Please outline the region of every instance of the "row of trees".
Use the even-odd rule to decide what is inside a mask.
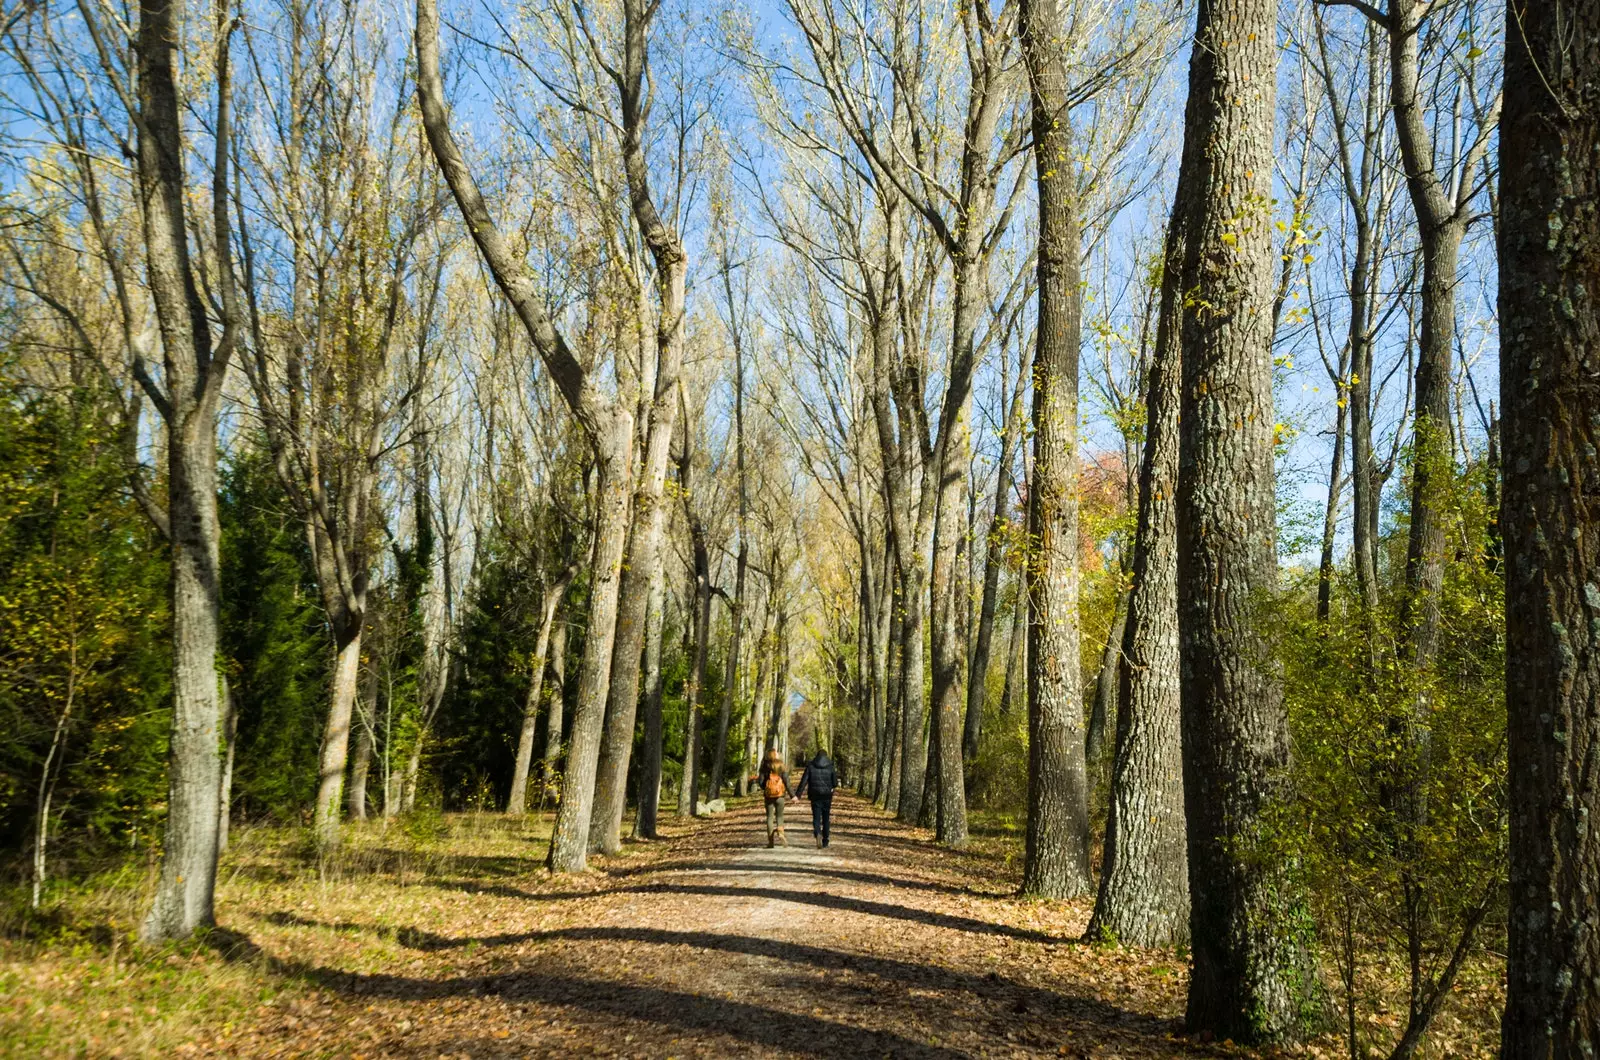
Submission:
[[[655,835],[665,786],[683,815],[743,781],[765,747],[828,743],[862,792],[959,848],[980,809],[1026,814],[1025,893],[1095,898],[1091,938],[1192,948],[1189,1024],[1238,1041],[1292,1041],[1326,1020],[1321,959],[1331,952],[1351,1054],[1361,1051],[1362,967],[1388,946],[1406,955],[1408,1010],[1394,1055],[1411,1055],[1486,934],[1508,940],[1507,1054],[1580,1056],[1596,1019],[1587,762],[1593,747],[1583,475],[1593,457],[1582,358],[1595,341],[1589,189],[1598,26],[1474,2],[1312,5],[1216,0],[1197,12],[1180,127],[1169,59],[1184,53],[1167,13],[1136,3],[787,1],[787,41],[748,13],[625,1],[463,13],[443,60],[436,0],[417,0],[414,26],[366,3],[183,6],[147,0],[130,23],[100,6],[22,8],[3,23],[15,157],[6,204],[6,560],[8,705],[29,735],[17,755],[38,787],[6,791],[9,833],[28,840],[35,903],[63,808],[129,840],[157,823],[78,791],[91,755],[168,790],[148,938],[177,938],[211,922],[216,863],[233,810],[293,817],[304,807],[324,854],[348,817],[401,813],[422,799],[524,812],[534,798],[558,800],[548,865],[566,873],[620,847],[631,792],[636,835]],[[1471,342],[1499,335],[1502,402],[1481,407]],[[1499,282],[1497,314],[1461,309]]]

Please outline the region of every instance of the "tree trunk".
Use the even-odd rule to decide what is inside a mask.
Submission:
[[[1099,777],[1103,774],[1100,762],[1106,751],[1106,731],[1109,724],[1114,734],[1118,715],[1118,686],[1123,642],[1127,625],[1128,593],[1119,589],[1115,598],[1113,621],[1109,629],[1097,677],[1094,705],[1090,715],[1085,741],[1085,755]],[[1114,572],[1120,586],[1121,572],[1119,568]]]
[[[1182,317],[1177,526],[1182,735],[1191,903],[1192,974],[1186,1017],[1191,1029],[1249,1044],[1298,1040],[1316,1019],[1316,974],[1306,933],[1303,895],[1271,845],[1272,818],[1288,800],[1289,730],[1281,679],[1255,616],[1257,599],[1276,590],[1271,318],[1276,256],[1266,204],[1272,195],[1277,5],[1269,0],[1217,0],[1201,5],[1191,60],[1181,189],[1173,220],[1185,237],[1180,290],[1188,303],[1206,308]]]
[[[326,850],[337,846],[339,841],[340,807],[354,704],[357,696],[362,628],[360,620],[356,619],[335,628],[335,658],[330,687],[330,705],[324,728],[319,759],[319,780],[315,810],[314,831],[318,845]]]
[[[506,809],[507,814],[520,815],[526,812],[527,784],[531,769],[539,706],[555,615],[571,579],[571,573],[563,572],[563,576],[545,589],[540,625],[530,666],[530,682],[525,701],[523,721],[520,729],[511,787]],[[559,708],[553,706],[552,709],[559,718]]]
[[[930,597],[931,643],[933,662],[930,726],[937,729],[937,738],[930,738],[930,747],[938,755],[936,837],[939,842],[958,849],[966,844],[968,834],[962,749],[966,662],[956,616],[967,606],[956,590],[961,541],[965,536],[966,485],[970,463],[971,380],[977,301],[984,269],[959,261],[955,268],[956,311],[952,328],[953,351],[949,385],[941,413],[939,436],[930,470],[937,473]]]
[[[663,756],[662,680],[661,659],[665,604],[665,572],[658,563],[656,578],[652,582],[646,633],[643,681],[645,706],[643,760],[639,772],[638,804],[634,833],[637,838],[654,839],[657,835]]]
[[[696,815],[699,801],[700,738],[702,722],[701,699],[705,685],[705,674],[709,648],[711,592],[708,545],[703,532],[692,534],[695,573],[692,617],[694,641],[693,657],[685,694],[687,709],[682,772],[677,813],[680,817]]]
[[[981,601],[970,667],[963,747],[964,758],[970,764],[978,754],[995,620],[1000,572],[1004,564],[1005,552],[1004,532],[1009,520],[1011,496],[1014,490],[1013,463],[1023,424],[1023,373],[1019,368],[1019,376],[1002,433],[1000,462],[997,469],[996,495],[987,538]]]
[[[357,699],[354,722],[356,733],[356,745],[350,768],[350,782],[346,795],[346,810],[352,820],[366,820],[367,786],[374,746],[374,737],[369,708],[363,708],[362,699]]]
[[[542,778],[546,786],[553,781],[559,769],[563,740],[563,721],[566,693],[566,683],[565,679],[568,631],[567,624],[564,619],[556,624],[552,632],[549,656],[549,663],[552,686],[550,691],[546,724],[546,741],[544,749]]]
[[[1501,514],[1507,584],[1507,686],[1510,826],[1507,991],[1501,1055],[1509,1060],[1592,1057],[1600,1050],[1600,828],[1600,787],[1595,780],[1600,743],[1600,631],[1595,622],[1600,563],[1593,499],[1600,490],[1600,393],[1594,372],[1594,352],[1600,349],[1600,223],[1594,206],[1600,193],[1600,9],[1595,5],[1512,5],[1506,12],[1505,113],[1500,133],[1500,294],[1502,437],[1506,472]]]
[[[197,927],[213,924],[220,786],[218,637],[219,533],[216,492],[216,409],[231,349],[233,288],[230,255],[224,252],[219,272],[228,320],[220,345],[212,347],[207,307],[191,266],[184,202],[192,190],[187,186],[175,59],[184,12],[178,0],[141,0],[135,49],[137,65],[137,170],[148,285],[161,338],[166,393],[149,384],[167,429],[168,504],[166,526],[172,551],[171,596],[173,651],[172,724],[168,765],[168,809],[160,873],[153,905],[140,929],[145,941],[185,938]],[[219,46],[217,156],[213,190],[227,203],[227,36]],[[229,245],[228,228],[219,224],[215,234],[223,248]],[[215,213],[226,220],[225,205]]]
[[[713,758],[710,764],[710,798],[715,799],[721,796],[730,721],[736,699],[742,658],[743,632],[743,612],[748,556],[744,539],[742,534],[736,562],[735,588],[730,617],[730,640],[724,694],[719,705]]]
[[[1025,681],[1027,634],[1027,615],[1028,611],[1024,581],[1025,575],[1019,573],[1016,597],[1012,613],[1012,626],[1009,638],[1006,669],[999,706],[1002,717],[1009,717],[1015,708],[1017,698],[1026,694]]]
[[[1341,396],[1336,408],[1335,436],[1331,463],[1318,574],[1317,619],[1325,623],[1330,618],[1335,557],[1334,553],[1340,497],[1343,485],[1347,414],[1347,402],[1342,399],[1342,383],[1335,380],[1335,394]],[[1341,377],[1348,374],[1347,352],[1340,360]]]
[[[1033,477],[1028,496],[1029,542],[1027,573],[1029,620],[1028,708],[1029,748],[1028,809],[1022,893],[1055,898],[1083,895],[1091,888],[1087,783],[1080,676],[1078,537],[1078,371],[1081,298],[1079,287],[1080,236],[1073,182],[1071,132],[1066,78],[1060,44],[1066,37],[1065,13],[1057,0],[1024,0],[1020,15],[1023,49],[1029,76],[1039,218],[1037,265],[1038,317],[1033,368]]]
[[[224,747],[221,776],[219,788],[218,837],[217,841],[219,857],[226,850],[229,842],[231,807],[231,791],[237,741],[238,709],[236,696],[227,677],[222,676],[222,687],[224,710]]]
[[[554,873],[583,872],[586,867],[595,785],[615,637],[621,567],[628,526],[631,469],[632,415],[619,404],[613,411],[612,429],[607,443],[597,455],[599,467],[595,504],[597,514],[596,537],[591,581],[589,623],[581,665],[561,799],[550,848],[549,867]]]
[[[890,615],[886,665],[888,755],[887,774],[883,805],[887,813],[898,815],[901,795],[901,779],[904,755],[904,685],[902,671],[903,649],[903,617],[905,602],[901,589],[903,582],[891,571],[886,575],[891,578]]]
[[[1139,476],[1137,519],[1129,595],[1118,670],[1120,698],[1100,888],[1085,938],[1138,946],[1182,945],[1189,939],[1189,903],[1180,711],[1176,530],[1182,293],[1179,287],[1184,247],[1180,212],[1176,208],[1166,241],[1156,343],[1146,391],[1147,426]],[[1181,175],[1175,201],[1181,204],[1193,193],[1189,186],[1196,176],[1191,169]]]
[[[498,286],[514,308],[564,400],[594,448],[599,469],[596,491],[596,523],[589,628],[582,660],[563,795],[550,848],[549,865],[554,872],[578,872],[586,867],[587,844],[593,805],[594,784],[615,633],[621,561],[626,544],[632,464],[633,415],[624,405],[603,399],[589,374],[548,318],[526,264],[518,258],[494,222],[449,128],[439,63],[437,0],[416,0],[417,98],[428,143],[461,211],[469,231]]]
[[[46,859],[48,843],[50,812],[56,782],[60,773],[59,758],[64,755],[64,740],[75,703],[77,684],[77,641],[75,635],[70,639],[66,695],[42,769],[35,807],[36,830],[32,862],[31,909],[38,910],[41,904],[43,886],[46,879]]]

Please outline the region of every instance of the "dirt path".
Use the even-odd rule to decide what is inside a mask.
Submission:
[[[258,1018],[206,1044],[219,1051],[251,1054],[486,1057],[543,1055],[924,1057],[1173,1055],[1197,1049],[1174,1034],[1183,985],[1181,963],[1171,954],[1129,954],[1077,945],[1087,905],[1016,900],[1007,844],[956,855],[933,848],[925,833],[900,826],[846,792],[837,798],[835,839],[826,851],[812,846],[805,805],[791,807],[788,849],[765,849],[758,805],[745,805],[661,843],[639,845],[582,879],[433,881],[413,888],[421,897],[326,923],[283,909],[245,912],[240,945],[281,972],[317,984],[290,1004],[262,1006]]]

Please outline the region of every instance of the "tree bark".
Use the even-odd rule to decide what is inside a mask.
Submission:
[[[612,436],[600,455],[595,504],[597,515],[595,558],[591,578],[589,625],[581,664],[561,799],[550,849],[549,866],[554,873],[581,872],[586,868],[595,786],[614,643],[623,551],[627,534],[631,469],[632,416],[618,403],[614,413]]]
[[[1121,705],[1117,717],[1111,789],[1100,886],[1086,939],[1140,946],[1182,945],[1189,939],[1189,900],[1180,711],[1176,517],[1181,369],[1179,341],[1183,309],[1180,283],[1184,246],[1180,212],[1176,208],[1166,241],[1155,353],[1149,370],[1145,401],[1147,422],[1140,470],[1132,574],[1118,672]],[[1186,202],[1194,176],[1192,167],[1180,174],[1176,202]]]
[[[1192,975],[1187,1010],[1189,1028],[1249,1044],[1299,1040],[1316,1020],[1316,973],[1305,931],[1305,897],[1272,847],[1271,817],[1288,800],[1289,732],[1281,679],[1255,615],[1258,598],[1276,590],[1271,321],[1276,256],[1270,225],[1275,107],[1277,4],[1271,0],[1216,0],[1201,3],[1191,60],[1183,161],[1174,220],[1185,237],[1180,292],[1195,310],[1183,314],[1177,536],[1182,731],[1191,906]]]
[[[1544,5],[1515,2],[1506,7],[1505,120],[1500,130],[1500,293],[1502,437],[1506,473],[1501,513],[1507,584],[1507,686],[1510,826],[1507,988],[1501,1055],[1509,1060],[1589,1058],[1600,1051],[1600,838],[1600,710],[1600,628],[1596,624],[1600,562],[1593,498],[1600,489],[1600,390],[1593,368],[1600,341],[1600,223],[1595,206],[1600,187],[1600,8],[1593,4]]]
[[[1081,303],[1079,281],[1080,243],[1065,62],[1066,19],[1060,0],[1023,0],[1020,12],[1022,45],[1029,76],[1039,221],[1037,263],[1038,317],[1033,367],[1033,478],[1028,497],[1029,541],[1027,568],[1029,619],[1028,712],[1029,746],[1028,811],[1022,891],[1026,894],[1063,899],[1087,893],[1092,885],[1080,670],[1078,538],[1078,391]]]
[[[360,693],[355,705],[356,749],[350,766],[350,782],[347,794],[347,812],[352,820],[366,820],[367,787],[375,741],[372,712],[375,705],[376,671],[369,667],[366,687]]]
[[[232,779],[237,747],[238,709],[236,695],[225,674],[222,679],[224,711],[223,735],[224,745],[221,776],[219,788],[218,837],[217,843],[219,856],[227,850],[230,832]]]

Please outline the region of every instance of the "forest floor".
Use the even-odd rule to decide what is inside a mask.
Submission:
[[[932,1057],[1241,1055],[1242,1048],[1187,1039],[1179,1030],[1187,963],[1179,953],[1082,946],[1088,902],[1040,902],[1016,898],[1016,837],[979,835],[965,852],[946,851],[847,792],[835,798],[835,835],[827,850],[813,846],[805,804],[790,806],[787,848],[766,849],[758,800],[735,800],[727,814],[690,823],[668,819],[661,841],[634,842],[581,877],[551,877],[541,868],[548,829],[485,814],[358,834],[338,860],[312,871],[267,837],[242,836],[225,863],[216,930],[206,941],[154,952],[120,942],[124,930],[60,924],[47,950],[0,942],[0,1053],[8,1055],[193,1055],[478,1058],[546,1055]],[[1333,1042],[1300,1053],[1334,1055]]]

